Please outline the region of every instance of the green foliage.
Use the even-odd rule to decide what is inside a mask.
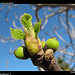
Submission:
[[[40,31],[41,19],[40,20],[40,21],[35,24],[34,27],[34,31],[36,35],[37,37],[37,35]]]
[[[25,35],[22,30],[16,29],[14,29],[10,28],[11,34],[12,35],[14,39],[24,40],[25,36]]]
[[[32,56],[36,55],[39,51],[40,53],[40,50],[44,50],[44,51],[45,53],[45,51],[48,52],[47,48],[49,49],[53,49],[50,51],[50,54],[48,53],[49,57],[50,55],[51,54],[53,53],[54,50],[54,52],[58,49],[59,45],[59,43],[55,37],[48,39],[47,42],[41,41],[40,40],[38,36],[36,35],[40,32],[41,18],[40,21],[35,24],[33,28],[32,23],[32,21],[31,23],[32,17],[30,14],[23,13],[25,14],[21,17],[21,23],[24,25],[25,29],[24,27],[25,31],[25,35],[22,30],[16,29],[14,29],[10,28],[11,34],[13,37],[13,38],[21,40],[24,40],[25,46],[26,47],[19,47],[16,51],[15,49],[14,53],[17,58],[24,59],[28,59],[27,52]],[[50,59],[54,58],[53,57],[53,56],[49,58]],[[44,48],[44,47],[46,48],[44,49]],[[46,47],[45,46],[46,46],[48,47]]]
[[[32,21],[31,23],[32,16],[29,14],[24,13],[24,14],[21,18],[21,23],[29,30],[32,26]]]

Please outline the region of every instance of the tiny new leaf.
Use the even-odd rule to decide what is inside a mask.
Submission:
[[[31,23],[32,16],[29,14],[24,13],[24,14],[21,18],[21,22],[28,30],[31,26],[32,28],[32,21]]]
[[[25,35],[22,30],[16,29],[14,29],[10,28],[11,34],[12,35],[14,39],[23,40],[25,39]]]
[[[35,34],[38,35],[36,34],[40,32],[40,31],[41,19],[40,20],[40,21],[35,24],[34,27]]]

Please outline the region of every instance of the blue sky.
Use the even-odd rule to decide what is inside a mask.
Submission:
[[[8,71],[16,71],[14,70],[19,71],[19,70],[22,71],[20,70],[25,71],[36,71],[39,69],[37,67],[33,65],[30,59],[26,60],[20,60],[16,58],[14,58],[16,57],[12,54],[13,55],[9,54],[10,46],[12,46],[12,50],[14,51],[16,43],[18,47],[21,45],[19,41],[16,42],[12,43],[1,43],[0,41],[0,52],[1,50],[0,54],[1,58],[0,56],[0,71],[5,71],[6,69],[6,64],[7,60],[9,60],[8,67]],[[12,8],[9,13],[7,17],[9,20],[9,22],[6,22],[4,16],[4,15],[7,10],[7,8],[6,8],[1,12],[0,10],[0,35],[4,36],[2,37],[6,37],[10,36],[10,27],[14,28],[12,24],[12,21],[15,20],[16,20],[14,16],[14,13],[16,13],[18,17],[19,17],[21,13],[24,14],[24,13],[28,13],[32,15],[33,17],[33,19],[35,19],[34,16],[34,11],[32,10],[31,9],[29,5],[27,3],[26,5],[22,5],[20,6],[19,4],[17,8]],[[20,26],[21,27],[19,20],[18,22],[16,21],[17,26]],[[2,5],[3,4],[0,5],[1,7]]]
[[[15,57],[13,54],[9,54],[10,47],[12,47],[12,51],[14,51],[15,47],[16,44],[18,49],[19,45],[20,47],[21,45],[20,41],[15,41],[17,42],[9,43],[4,43],[0,42],[0,71],[5,71],[6,69],[6,64],[7,60],[9,60],[8,65],[8,71],[38,71],[38,68],[32,64],[31,60],[30,59],[26,60],[20,60],[16,58]],[[14,13],[16,13],[18,17],[22,14],[27,13],[32,15],[33,19],[32,20],[32,24],[35,20],[36,21],[35,13],[34,10],[32,10],[29,4],[25,4],[19,5],[19,3],[17,8],[14,8],[10,9],[10,11],[8,15],[7,16],[8,20],[9,19],[7,23],[5,20],[4,15],[8,9],[8,7],[7,7],[2,11],[0,11],[0,35],[2,35],[2,37],[6,37],[10,36],[10,27],[14,28],[12,22],[14,19],[16,24],[18,27],[22,27],[21,26],[20,22],[15,19]],[[58,22],[56,21],[58,21],[57,17],[59,16],[57,15],[53,16],[55,17],[50,18],[47,24],[44,29],[46,31],[49,33],[51,30],[52,32],[53,24],[56,24],[58,27]],[[50,35],[46,36],[43,31],[40,31],[38,35],[40,39],[42,39],[41,36],[44,36],[45,40],[49,39],[50,37]],[[39,15],[41,19],[44,18],[44,14],[42,14],[43,9],[39,10]],[[57,38],[60,44],[64,44],[54,33],[53,36]],[[58,30],[59,34],[64,33],[62,31],[64,31],[64,27],[63,26],[61,30],[61,33],[60,31],[59,32]],[[63,37],[64,38],[65,36],[65,41],[66,39],[69,43],[68,39],[69,41],[68,35],[67,38],[65,34]],[[62,14],[61,14],[64,19],[66,17]],[[0,4],[0,8],[1,7],[4,5]],[[75,13],[75,12],[69,12],[73,14]],[[47,12],[47,14],[50,14],[50,12]],[[73,49],[71,47],[68,49]],[[72,22],[75,24],[75,21]]]

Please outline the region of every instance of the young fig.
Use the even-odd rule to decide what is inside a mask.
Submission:
[[[47,47],[51,49],[53,49],[54,53],[59,47],[59,43],[55,37],[53,38],[51,38],[47,40]]]
[[[47,49],[45,52],[45,60],[49,62],[53,59],[54,55],[53,54],[53,50],[51,49]]]
[[[28,59],[29,58],[28,53],[26,47],[22,46],[19,46],[21,47],[17,47],[19,48],[14,51],[14,56],[15,54],[16,58],[21,59]]]

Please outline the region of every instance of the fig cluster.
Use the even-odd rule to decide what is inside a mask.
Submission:
[[[40,41],[40,39],[37,37],[37,39],[34,39],[34,36],[32,38],[31,35],[28,34],[28,35],[26,35],[25,44],[26,44],[26,47],[22,46],[17,49],[14,51],[14,54],[15,54],[16,58],[18,58],[18,59],[28,59],[29,57],[28,55],[30,54],[32,56],[36,55],[40,50],[43,50],[45,54],[45,59],[47,62],[50,62],[50,60],[52,60],[54,56],[54,52],[56,52],[59,47],[59,43],[55,37],[53,37],[49,39],[46,42],[45,41]],[[27,31],[26,32],[27,33]],[[29,36],[27,37],[27,36]],[[28,53],[30,53],[28,54]],[[34,39],[34,40],[33,40]],[[41,48],[42,47],[42,48]]]
[[[54,54],[52,53],[56,52],[59,47],[59,43],[57,39],[54,37],[50,38],[45,42],[46,41],[41,41],[37,35],[40,31],[41,20],[34,25],[34,28],[31,22],[32,17],[30,16],[32,15],[28,14],[24,13],[24,14],[21,18],[21,22],[24,26],[25,27],[24,30],[25,33],[24,34],[22,30],[14,29],[10,28],[12,36],[16,39],[19,39],[24,40],[25,46],[21,46],[17,49],[14,51],[14,56],[15,54],[16,58],[21,59],[28,59],[29,57],[30,56],[35,57],[33,56],[40,57],[41,57],[41,55],[45,54],[45,60],[49,62],[51,61],[49,60],[52,60],[54,56]]]
[[[19,59],[28,59],[29,58],[27,54],[29,54],[31,56],[41,56],[37,54],[41,51],[43,51],[42,46],[41,40],[40,40],[38,36],[37,37],[36,39],[34,29],[35,28],[31,27],[30,30],[27,30],[25,27],[25,37],[24,44],[25,42],[25,47],[23,46],[20,47],[14,51],[14,55]]]
[[[49,60],[52,60],[54,56],[55,51],[56,52],[59,47],[59,41],[54,37],[53,37],[49,39],[45,42],[44,41],[42,45],[44,45],[42,47],[45,53],[45,60],[49,62],[51,61]]]

